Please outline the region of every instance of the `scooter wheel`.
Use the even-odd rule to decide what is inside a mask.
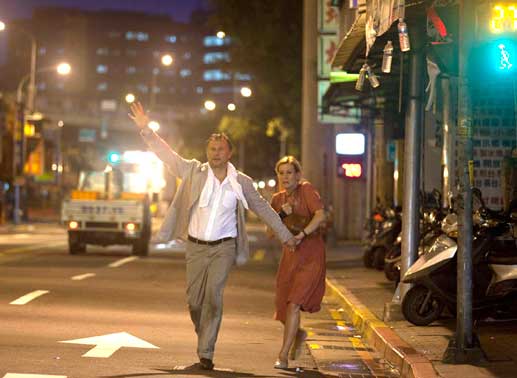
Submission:
[[[386,249],[382,247],[378,247],[374,249],[373,256],[373,267],[378,270],[382,270],[384,266],[384,262],[386,254]]]
[[[363,263],[365,267],[369,268],[373,267],[374,255],[374,250],[372,249],[367,249],[364,251],[363,258]]]
[[[402,312],[406,319],[413,324],[419,326],[425,326],[430,324],[439,318],[445,306],[444,302],[432,294],[430,290],[423,286],[415,286],[408,291],[404,297],[402,303]]]
[[[399,281],[400,279],[400,274],[399,270],[395,268],[395,263],[391,262],[389,263],[385,263],[384,267],[384,271],[386,278],[390,281]]]

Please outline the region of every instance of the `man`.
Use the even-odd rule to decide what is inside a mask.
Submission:
[[[155,133],[147,127],[149,120],[141,104],[134,102],[131,106],[131,118],[141,130],[141,135],[150,148],[166,164],[173,175],[181,178],[182,182],[173,201],[166,214],[161,228],[157,239],[166,240],[181,238],[187,239],[186,248],[187,295],[190,314],[198,339],[197,351],[201,369],[212,370],[214,366],[212,359],[222,316],[222,300],[224,287],[232,264],[243,265],[249,257],[249,248],[245,227],[245,209],[251,209],[275,232],[281,241],[293,249],[298,242],[283,224],[278,215],[264,198],[254,189],[252,179],[236,170],[229,161],[232,155],[232,146],[230,140],[223,134],[213,134],[209,139],[207,145],[207,163],[184,159],[174,151]]]

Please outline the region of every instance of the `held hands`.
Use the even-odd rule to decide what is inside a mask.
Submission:
[[[142,129],[146,128],[149,122],[149,119],[143,107],[140,102],[136,102],[138,103],[132,103],[130,107],[132,113],[128,113],[129,116],[135,123],[140,129]]]
[[[293,237],[286,242],[284,243],[291,252],[294,252],[296,248],[296,246],[302,241],[296,238],[298,237],[294,236],[296,237]]]

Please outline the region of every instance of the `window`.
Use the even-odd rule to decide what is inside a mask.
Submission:
[[[204,90],[203,87],[199,86],[197,87],[196,88],[196,93],[201,94],[203,94]]]
[[[46,90],[47,86],[45,82],[39,82],[37,85],[37,87],[39,91],[43,91]]]
[[[130,56],[135,57],[137,55],[137,51],[132,49],[127,49],[126,52],[126,56]]]
[[[203,73],[203,80],[206,81],[216,81],[229,80],[231,79],[231,75],[229,73],[221,71],[222,70],[208,70]]]
[[[242,81],[249,81],[251,80],[251,76],[250,74],[246,74],[238,72],[234,74],[234,78],[237,80]]]
[[[139,31],[136,35],[136,39],[139,41],[147,41],[149,40],[149,36],[148,33],[140,32]]]
[[[169,43],[173,44],[176,43],[177,39],[178,38],[174,35],[168,35],[164,37],[164,40]]]
[[[103,64],[99,65],[98,65],[96,69],[97,73],[102,74],[104,74],[108,72],[108,67],[105,65],[101,65]]]
[[[176,92],[176,88],[174,87],[170,87],[169,89],[169,93],[175,94]]]
[[[190,69],[181,69],[180,72],[180,76],[184,78],[190,76],[191,76],[192,73]]]
[[[129,31],[127,32],[126,32],[125,36],[127,40],[147,41],[149,40],[149,36],[148,33],[142,32],[137,32]]]
[[[64,50],[65,52],[64,48],[58,48],[57,50],[57,54],[60,55],[64,55]]]
[[[47,51],[45,47],[40,47],[38,50],[38,54],[41,55],[45,55]]]
[[[186,60],[187,60],[191,59],[191,55],[192,56],[190,52],[185,52],[183,55],[183,59]]]
[[[203,58],[204,63],[207,64],[213,64],[219,62],[228,62],[230,61],[229,54],[226,52],[209,52],[211,53],[206,53]]]
[[[129,74],[135,74],[137,70],[136,71],[136,67],[132,66],[128,66],[126,69],[126,73]]]
[[[208,36],[204,38],[204,46],[208,47],[215,46],[220,46],[229,45],[230,43],[230,38],[226,37],[222,39],[217,37],[218,36]]]
[[[57,89],[62,90],[64,89],[64,82],[59,81],[58,83],[57,81],[56,87]]]
[[[106,82],[102,82],[97,85],[97,90],[100,91],[106,91],[108,88],[108,84]]]
[[[108,55],[109,51],[108,48],[104,47],[100,48],[97,48],[96,53],[98,55],[104,56]]]
[[[210,92],[216,94],[232,93],[234,92],[234,88],[232,87],[226,87],[216,86],[218,87],[214,87],[210,88]]]
[[[137,87],[138,90],[143,93],[147,93],[148,91],[148,86],[143,84],[138,84]]]

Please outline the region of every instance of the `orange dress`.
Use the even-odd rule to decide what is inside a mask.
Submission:
[[[318,230],[304,239],[293,252],[284,246],[281,259],[276,278],[276,296],[275,301],[276,309],[275,320],[285,321],[288,302],[300,305],[302,311],[311,312],[316,312],[320,310],[322,300],[325,290],[326,261],[325,256],[325,244]],[[324,209],[319,194],[309,182],[302,182],[290,196],[285,190],[274,194],[272,198],[272,207],[278,212],[284,203],[289,202],[293,208],[293,212],[302,216],[312,218],[317,210]]]

